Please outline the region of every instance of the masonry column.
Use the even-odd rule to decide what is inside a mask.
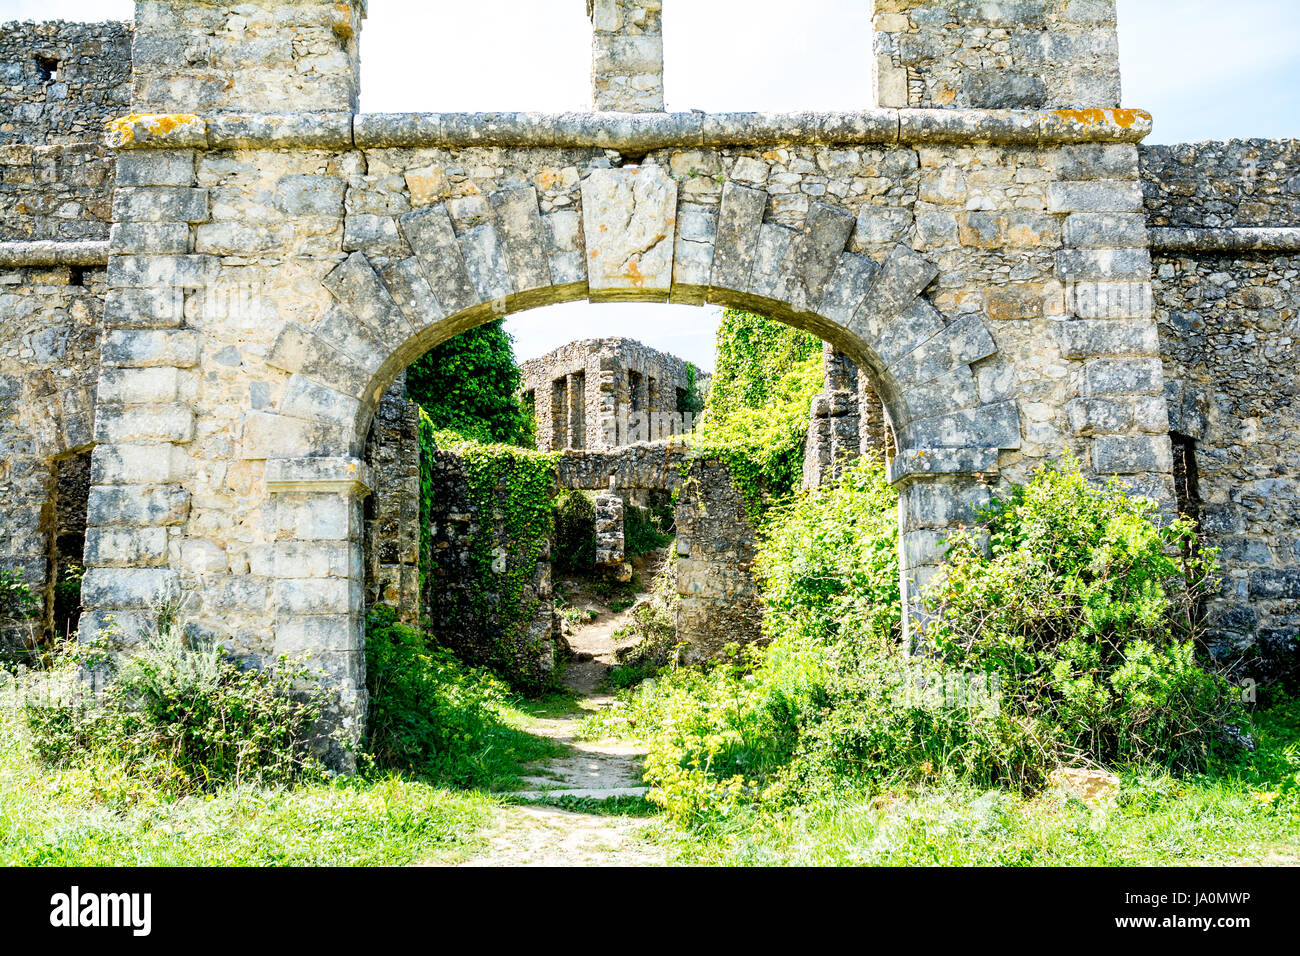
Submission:
[[[588,11],[594,29],[592,71],[593,100],[596,111],[647,112],[663,112],[665,108],[663,82],[662,0],[588,0]]]
[[[1114,107],[1120,105],[1120,76],[1114,0],[1060,3],[1053,0],[972,3],[967,0],[875,0],[872,10],[875,53],[873,68],[878,106],[904,108],[993,108]]]
[[[276,617],[274,655],[309,656],[308,665],[323,672],[335,695],[325,721],[329,727],[341,729],[345,740],[355,743],[359,739],[366,710],[364,647],[363,501],[372,486],[368,467],[356,458],[298,458],[267,461],[266,484],[270,499],[272,604]],[[327,743],[329,764],[350,772],[356,755],[332,739]]]
[[[938,573],[947,550],[945,540],[955,528],[975,526],[981,511],[990,503],[990,482],[996,478],[998,449],[928,449],[921,452],[903,452],[890,462],[889,477],[899,493],[901,595],[904,635],[909,649],[915,651],[922,643],[922,629],[926,617],[921,598],[923,590]]]

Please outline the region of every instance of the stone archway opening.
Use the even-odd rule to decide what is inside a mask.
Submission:
[[[599,641],[632,620],[620,612],[651,597],[657,576],[666,575],[678,657],[703,661],[728,645],[760,641],[762,612],[755,570],[759,530],[738,479],[724,460],[697,459],[693,417],[704,405],[696,369],[627,335],[575,340],[522,363],[515,394],[537,423],[533,442],[518,440],[519,449],[458,446],[465,436],[421,427],[419,400],[438,418],[442,396],[406,387],[415,365],[384,391],[367,432],[365,459],[371,491],[362,504],[366,605],[387,604],[409,622],[423,621],[437,640],[473,663],[493,666],[524,688],[541,689],[575,654],[582,683],[609,668],[618,653],[636,650]],[[797,460],[792,487],[767,490],[781,498],[831,482],[865,452],[894,457],[889,412],[875,395],[871,375],[816,336],[789,329],[800,349],[789,365],[815,369],[818,384],[783,402],[794,406],[803,426],[789,453]],[[505,485],[533,450],[554,456],[547,480],[563,515],[574,495],[586,499],[589,554],[574,563],[572,542],[554,530],[542,548],[501,518],[516,505]],[[471,462],[487,457],[501,462],[500,487],[487,501],[475,498]],[[464,358],[452,348],[466,332],[435,346],[417,365],[439,356],[456,365]],[[619,308],[603,307],[605,332],[637,332],[619,323]],[[524,586],[508,597],[502,582],[523,570]],[[525,321],[548,322],[548,311],[545,307],[527,310]],[[771,409],[776,397],[768,395],[755,410]],[[536,394],[552,396],[539,409]],[[772,410],[787,419],[791,409]]]

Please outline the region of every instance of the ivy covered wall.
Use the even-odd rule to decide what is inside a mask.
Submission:
[[[554,608],[551,575],[552,499],[556,493],[557,456],[505,445],[487,445],[464,440],[439,449],[432,421],[425,414],[421,421],[421,500],[423,604],[431,631],[439,642],[469,662],[492,667],[523,691],[540,691],[557,683],[565,652]]]

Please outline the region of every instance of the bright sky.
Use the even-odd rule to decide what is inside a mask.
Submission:
[[[589,27],[583,0],[481,0],[446,2],[423,0],[372,0],[363,33],[363,109],[370,111],[568,110],[589,107]],[[1118,0],[1125,105],[1149,110],[1156,119],[1150,143],[1253,137],[1282,138],[1300,135],[1300,0]],[[869,105],[869,0],[799,0],[795,17],[787,0],[667,0],[665,14],[666,93],[669,109],[735,110],[852,109]],[[711,369],[716,310],[654,305],[591,305],[576,303],[525,313],[508,320],[520,360],[534,357],[574,338],[626,334]],[[72,20],[129,19],[134,8],[131,0],[0,0],[0,20],[60,18]]]

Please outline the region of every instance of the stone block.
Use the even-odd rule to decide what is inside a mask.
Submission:
[[[115,190],[113,200],[113,216],[116,221],[166,221],[196,223],[207,221],[209,217],[209,195],[206,189],[175,186],[160,187],[121,187]]]
[[[169,526],[183,524],[189,515],[190,493],[178,486],[136,486],[115,485],[111,486],[95,486],[90,489],[87,510],[88,526]]]
[[[193,407],[187,404],[169,404],[165,405],[144,405],[104,406],[96,417],[94,435],[97,442],[120,444],[155,442],[164,443],[187,443],[194,439],[195,416]]]
[[[586,237],[588,280],[592,301],[635,299],[666,301],[672,282],[672,269],[677,210],[677,185],[665,170],[657,166],[626,166],[618,169],[594,170],[582,183],[584,233]]]
[[[423,268],[431,289],[450,315],[477,305],[480,300],[466,269],[465,261],[446,207],[440,204],[416,210],[400,217],[399,224],[413,252]]]
[[[1172,469],[1172,454],[1168,436],[1103,436],[1094,439],[1092,446],[1092,467],[1094,472],[1100,475],[1117,474],[1167,473]]]
[[[1141,187],[1136,180],[1091,180],[1087,181],[1061,181],[1049,183],[1047,189],[1048,211],[1056,213],[1083,212],[1141,212],[1143,204]]]
[[[82,580],[82,605],[89,609],[135,609],[151,611],[177,599],[180,594],[179,577],[176,572],[164,569],[144,568],[88,568]]]
[[[198,364],[202,341],[199,333],[185,330],[112,330],[104,334],[101,346],[101,360],[105,366],[127,368],[169,367],[191,368]]]

